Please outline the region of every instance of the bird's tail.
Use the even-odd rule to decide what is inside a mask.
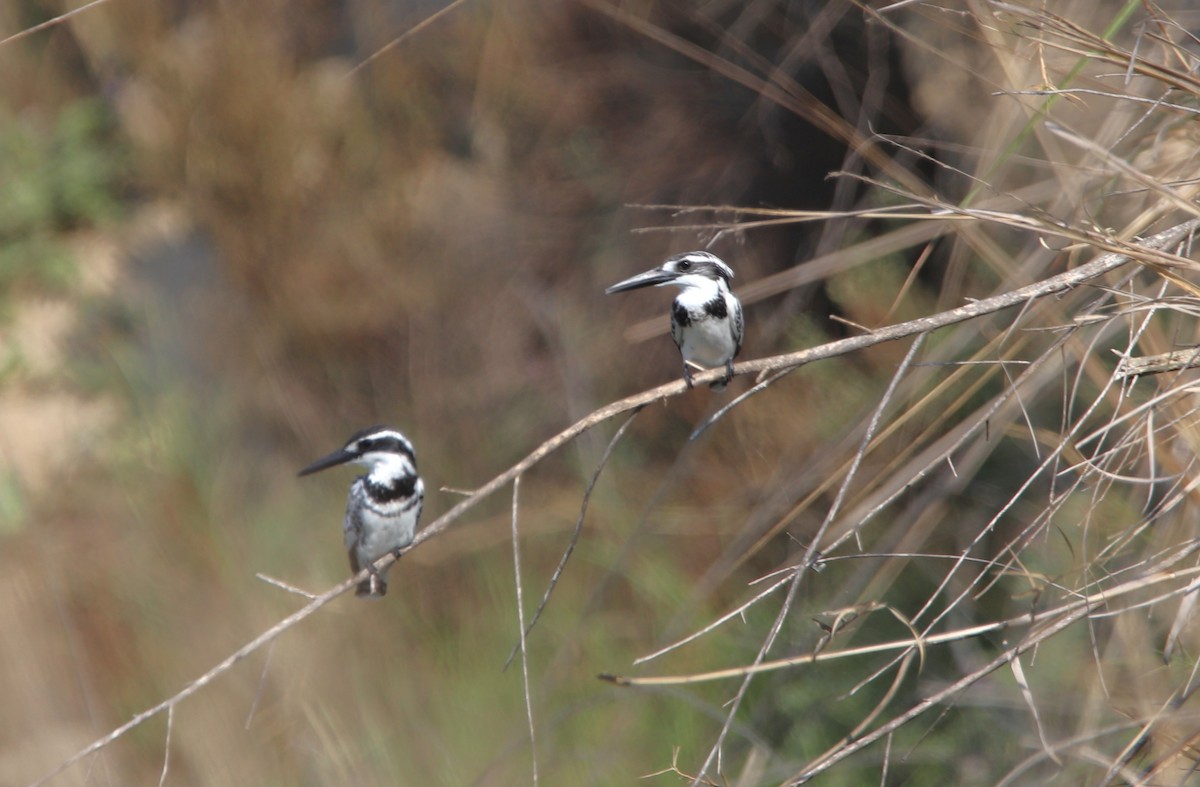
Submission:
[[[387,591],[387,584],[382,577],[376,575],[372,575],[358,584],[356,591],[356,597],[362,598],[377,599],[384,597]]]

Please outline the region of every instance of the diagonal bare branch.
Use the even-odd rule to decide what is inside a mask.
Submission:
[[[1063,292],[1089,282],[1128,263],[1132,256],[1164,249],[1178,243],[1200,227],[1200,219],[1193,219],[1158,233],[1137,243],[1108,239],[1103,247],[1112,249],[1088,263],[1058,275],[953,309],[807,349],[735,364],[734,374],[786,373],[812,362],[843,355],[865,348],[932,331]],[[276,639],[367,578],[370,570],[366,569],[337,584],[243,645],[175,694],[140,713],[60,762],[55,768],[31,784],[37,787],[71,766],[107,746],[151,718],[168,711],[209,685],[240,661]],[[660,400],[684,394],[688,386],[680,379],[603,406],[539,445],[524,458],[470,494],[417,534],[411,550],[445,530],[475,507],[566,444],[602,422]],[[723,370],[712,370],[696,375],[696,384],[712,382],[723,376]],[[397,560],[391,553],[376,561],[374,568],[382,569]],[[1007,662],[1011,655],[1004,655],[997,667]]]

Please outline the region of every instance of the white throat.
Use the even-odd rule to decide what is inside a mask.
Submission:
[[[658,286],[674,286],[680,288],[685,294],[692,293],[706,302],[711,300],[727,290],[724,280],[696,274],[685,274]]]
[[[696,311],[716,299],[724,296],[727,291],[724,281],[696,275],[681,276],[670,283],[682,289],[675,301],[690,311]]]
[[[415,469],[407,456],[391,453],[368,453],[356,461],[369,468],[368,476],[374,483],[387,484],[396,479],[415,474]]]

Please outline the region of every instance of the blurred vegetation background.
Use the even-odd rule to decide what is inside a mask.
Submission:
[[[317,593],[347,576],[340,531],[349,471],[298,482],[295,471],[366,424],[391,423],[412,437],[428,487],[426,522],[591,410],[680,375],[662,292],[605,298],[604,287],[681,251],[707,247],[731,263],[748,310],[744,359],[788,352],[1017,288],[1093,258],[1098,249],[977,217],[955,222],[854,214],[920,200],[991,209],[1127,241],[1194,215],[1200,13],[1136,2],[912,4],[817,2],[604,3],[464,2],[406,36],[445,5],[421,2],[109,0],[42,27],[83,3],[23,0],[0,6],[0,678],[0,784],[29,784],[93,740],[173,693],[302,603],[256,577],[259,572]],[[170,755],[166,784],[526,784],[588,785],[647,783],[777,784],[969,674],[968,689],[821,774],[824,784],[1185,783],[1199,726],[1191,695],[1197,645],[1190,614],[1196,531],[1194,373],[1121,379],[1115,353],[1150,354],[1196,344],[1194,296],[1130,265],[1102,284],[932,334],[896,393],[821,543],[825,570],[806,574],[768,658],[904,638],[1030,615],[1138,578],[1146,587],[1102,605],[1008,669],[975,672],[1032,630],[1018,626],[925,648],[919,667],[888,652],[768,672],[751,682],[711,763],[737,680],[638,690],[597,682],[596,673],[684,674],[752,663],[781,607],[778,591],[697,640],[638,667],[633,661],[708,625],[762,591],[753,581],[799,560],[823,524],[907,341],[807,366],[741,405],[693,442],[691,430],[752,383],[740,377],[722,397],[699,388],[639,413],[596,487],[578,548],[527,647],[535,745],[530,744],[520,666],[501,669],[518,633],[508,497],[501,494],[403,558],[383,603],[340,599],[175,709],[146,723],[51,784],[154,784]],[[617,424],[605,423],[542,462],[522,480],[520,526],[525,607],[530,614],[573,531],[584,490]]]

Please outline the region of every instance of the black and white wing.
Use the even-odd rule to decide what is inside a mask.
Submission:
[[[344,521],[344,544],[349,555],[349,559],[353,574],[357,574],[362,569],[358,557],[358,546],[362,538],[364,525],[362,519],[362,513],[364,509],[365,493],[363,486],[363,478],[355,479],[351,487],[347,509]]]
[[[739,300],[731,294],[727,298],[727,306],[730,312],[730,322],[734,343],[733,358],[738,355],[742,346],[744,337],[744,321],[743,308]]]
[[[691,324],[691,316],[686,306],[677,299],[673,302],[671,316],[671,335],[677,347],[682,352],[685,328]]]

